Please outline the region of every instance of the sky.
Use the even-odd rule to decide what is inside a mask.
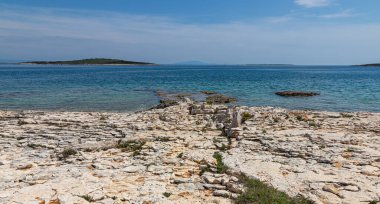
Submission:
[[[380,62],[380,0],[374,0],[107,0],[0,0],[0,60],[63,60],[102,57],[167,64],[194,60],[219,64],[271,64],[346,65]]]

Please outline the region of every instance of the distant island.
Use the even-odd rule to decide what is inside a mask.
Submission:
[[[294,66],[296,65],[290,64],[242,64],[242,66]]]
[[[49,65],[156,65],[153,63],[129,61],[128,61],[117,59],[97,58],[94,58],[90,59],[73,60],[67,61],[36,61],[22,62],[19,64],[30,64]]]
[[[367,67],[371,66],[375,66],[379,67],[380,65],[380,63],[375,63],[371,64],[367,64],[359,65],[360,66]]]

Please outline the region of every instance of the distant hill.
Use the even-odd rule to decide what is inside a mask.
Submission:
[[[368,66],[373,66],[380,67],[380,63],[374,63],[372,64],[367,64],[360,65],[358,66],[370,67]]]
[[[73,60],[67,61],[35,61],[23,62],[19,64],[32,64],[51,65],[155,65],[152,63],[142,62],[128,61],[116,59],[98,58],[94,58],[90,59]]]

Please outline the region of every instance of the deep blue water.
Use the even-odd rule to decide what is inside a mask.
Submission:
[[[133,111],[146,109],[158,103],[159,98],[154,94],[155,89],[173,93],[182,92],[198,93],[203,90],[210,90],[237,97],[240,105],[261,106],[275,106],[293,109],[306,109],[340,111],[367,111],[380,112],[380,68],[368,67],[318,66],[166,66],[138,67],[108,66],[55,66],[23,65],[0,65],[0,109],[58,110],[87,111]],[[274,92],[282,90],[300,90],[321,92],[320,96],[305,98],[285,98],[277,96]]]

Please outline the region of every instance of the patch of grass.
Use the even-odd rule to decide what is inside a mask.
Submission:
[[[355,117],[351,114],[347,113],[341,113],[341,116],[344,118],[350,118]]]
[[[87,201],[90,202],[90,203],[95,201],[92,196],[88,195],[79,195],[78,197],[82,198]]]
[[[16,123],[20,126],[28,124],[27,122],[23,120],[20,120]]]
[[[210,165],[206,164],[208,165],[206,167],[202,167],[200,172],[199,175],[202,175],[206,172],[211,172],[211,168]]]
[[[156,141],[165,142],[169,142],[170,140],[170,138],[168,137],[158,137],[154,140]]]
[[[316,122],[312,121],[311,121],[308,123],[310,127],[317,127],[317,126]]]
[[[354,149],[350,147],[349,147],[344,151],[347,152],[354,152],[356,150]]]
[[[61,155],[62,153],[62,157],[64,160],[68,158],[73,155],[77,154],[77,151],[75,149],[71,148],[66,148],[62,151]]]
[[[135,140],[123,141],[119,140],[116,146],[118,148],[123,150],[121,151],[130,152],[134,152],[142,150],[142,148],[145,144],[146,142],[142,140]]]
[[[168,192],[164,192],[163,195],[168,198],[169,197],[171,196],[171,193]]]
[[[133,151],[132,157],[133,156],[137,156],[141,154],[141,151],[140,150],[137,150]]]
[[[178,158],[182,158],[183,156],[183,152],[182,152],[178,154],[177,157]]]
[[[253,117],[249,112],[244,112],[242,115],[242,123],[246,122],[247,121]]]
[[[222,155],[218,152],[215,152],[213,156],[216,160],[217,162],[216,167],[217,173],[221,174],[225,173],[228,169],[228,167],[224,164]]]
[[[55,149],[53,147],[49,147],[44,145],[38,144],[29,143],[28,145],[27,143],[27,146],[33,149],[41,148],[50,149]]]
[[[244,175],[240,175],[240,181],[245,185],[246,190],[234,200],[236,204],[257,204],[261,203],[266,204],[312,204],[313,202],[301,196],[293,197],[288,196],[286,193],[279,191],[273,187],[266,184],[258,180],[250,178]]]
[[[30,144],[27,144],[27,146],[33,149],[35,149],[39,147],[40,147],[40,145],[32,143],[28,143]]]

